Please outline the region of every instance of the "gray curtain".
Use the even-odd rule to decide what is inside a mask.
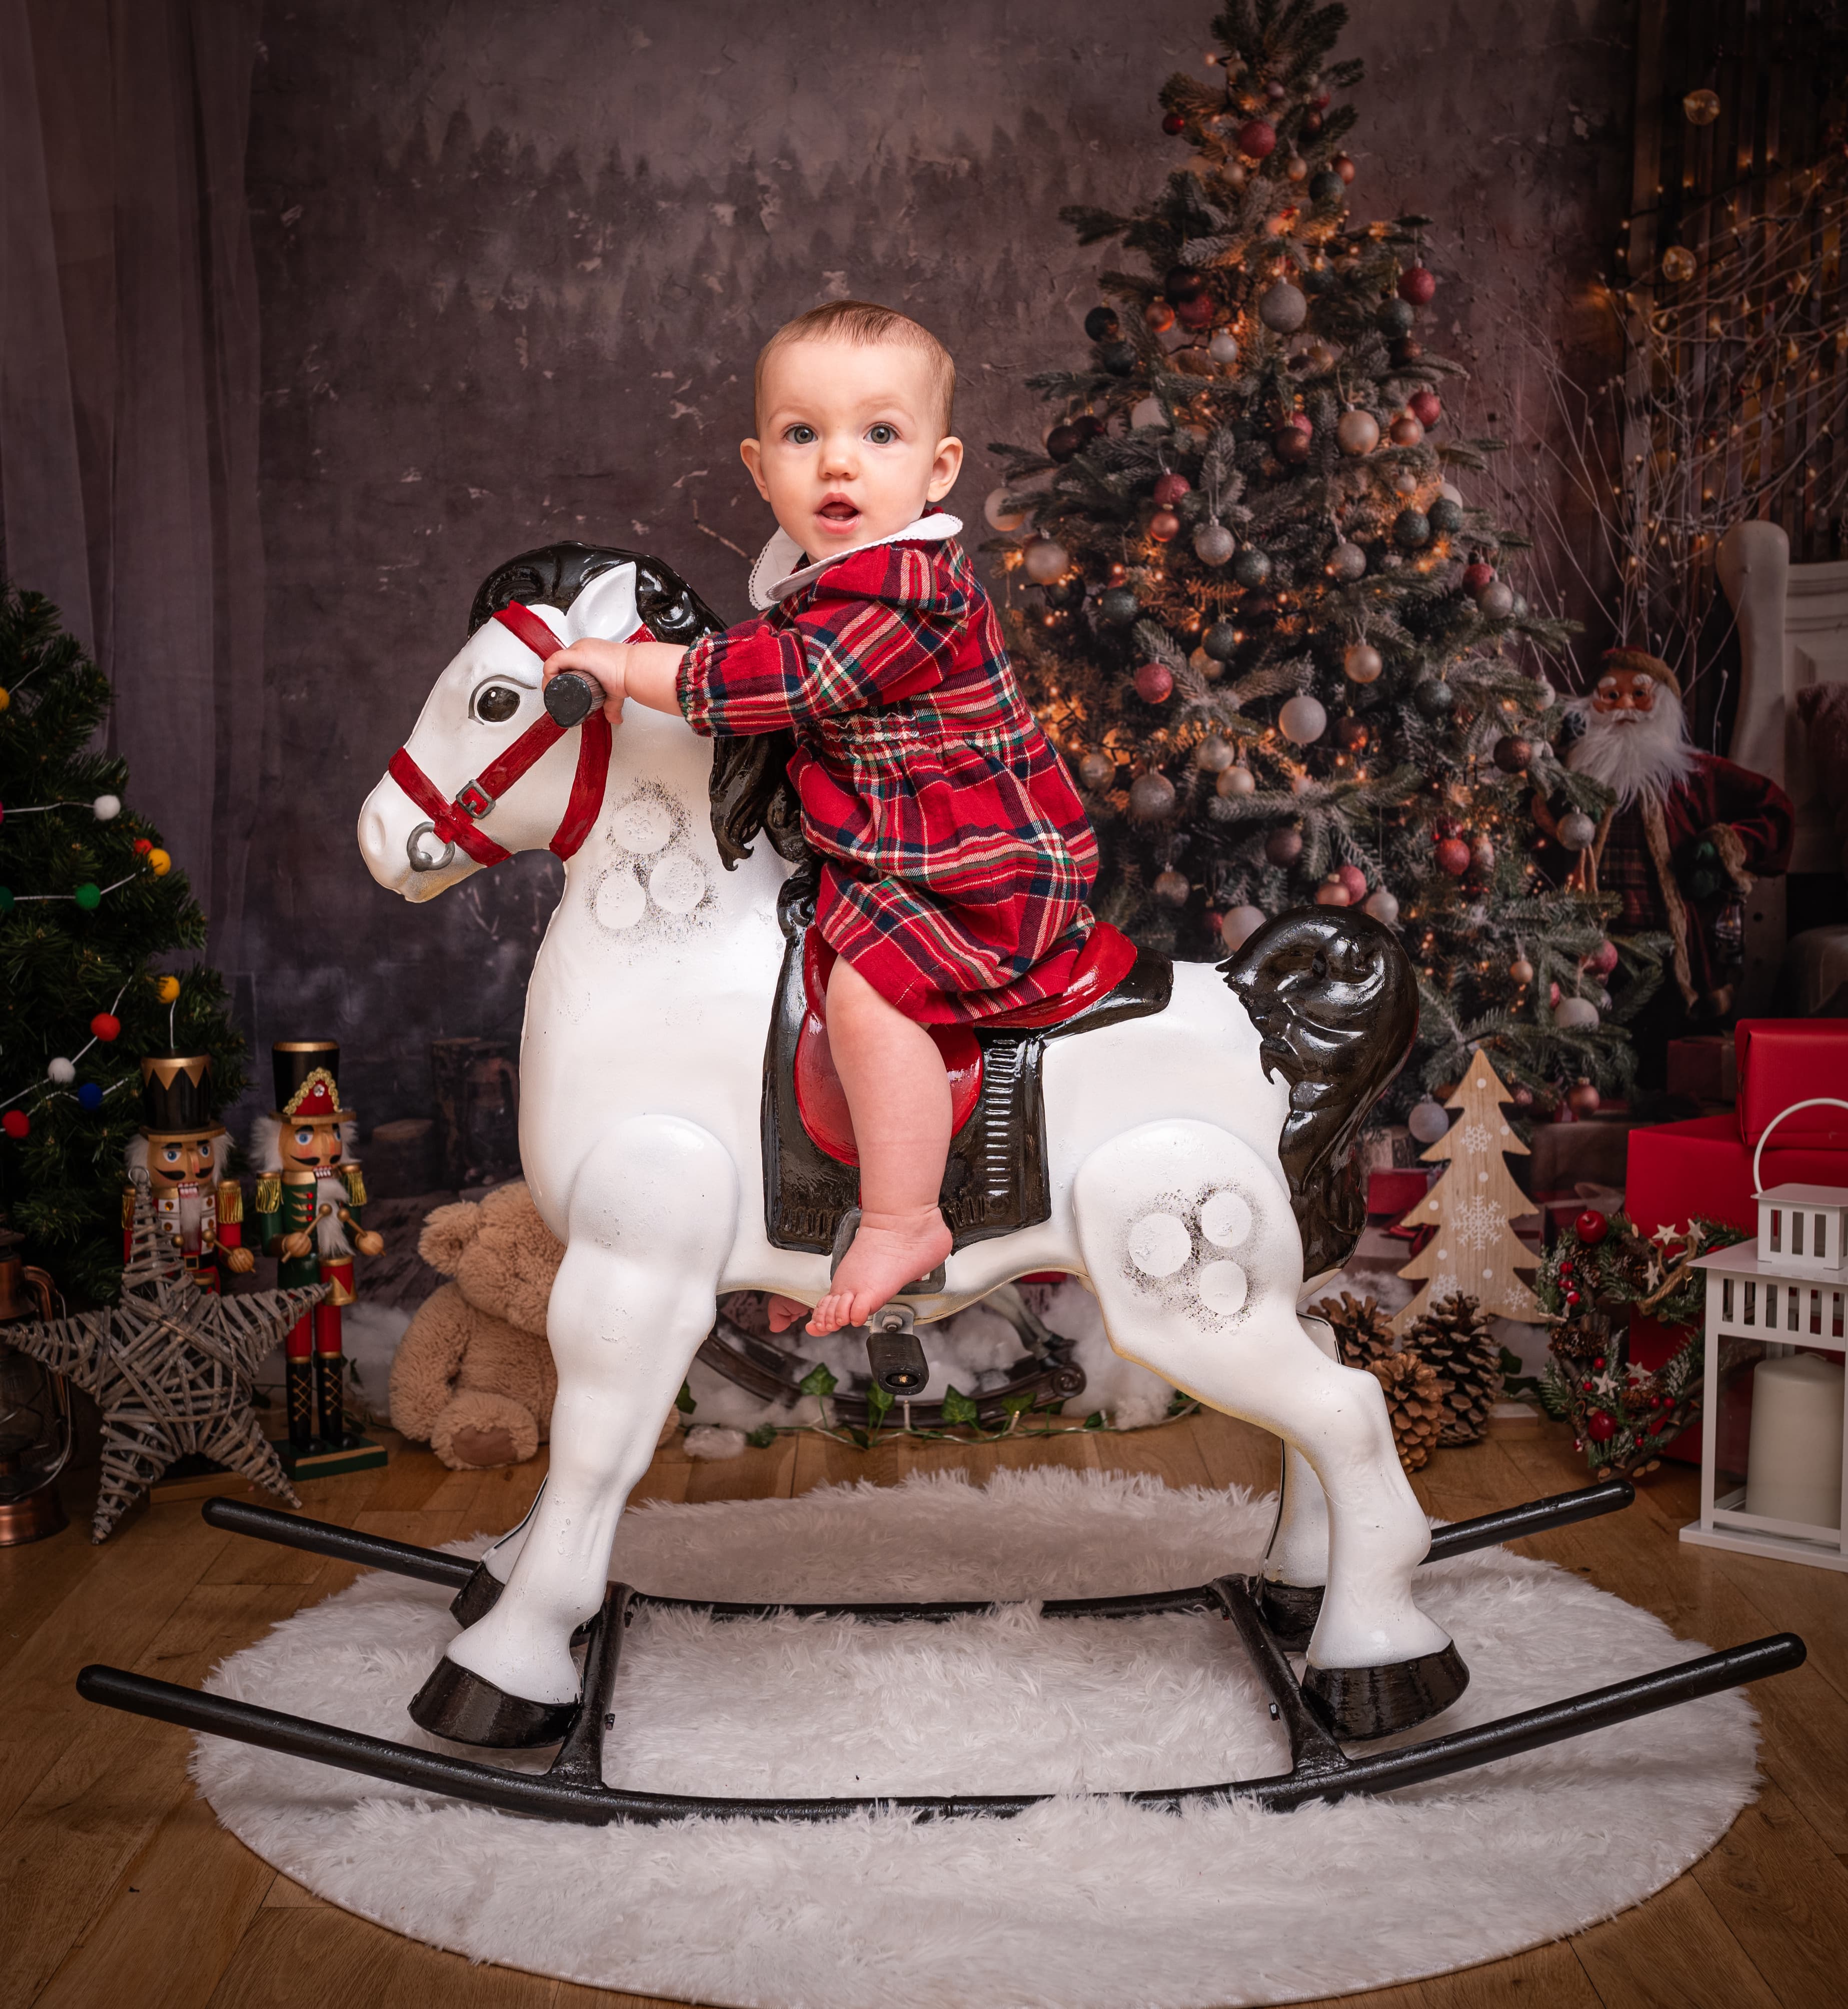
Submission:
[[[239,969],[245,871],[257,806],[263,720],[263,558],[257,512],[259,332],[243,168],[260,0],[0,0],[0,564],[12,582],[51,597],[110,677],[117,695],[109,741],[129,762],[131,803],[155,821],[212,919],[212,958]]]

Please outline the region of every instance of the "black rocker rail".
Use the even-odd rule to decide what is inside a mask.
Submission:
[[[441,1752],[409,1746],[99,1664],[83,1667],[76,1685],[83,1698],[108,1706],[515,1814],[582,1824],[656,1823],[696,1817],[827,1822],[870,1808],[929,1819],[1013,1816],[1051,1795],[883,1795],[847,1798],[742,1799],[632,1791],[604,1784],[604,1744],[626,1626],[640,1609],[695,1609],[723,1622],[787,1614],[887,1623],[939,1622],[996,1608],[997,1599],[877,1603],[739,1603],[665,1596],[614,1583],[587,1628],[582,1704],[551,1766],[543,1774],[514,1773]],[[1301,1642],[1267,1615],[1258,1579],[1234,1575],[1168,1591],[1043,1601],[1047,1618],[1116,1619],[1173,1614],[1216,1614],[1233,1626],[1290,1741],[1290,1770],[1269,1777],[1097,1795],[1160,1811],[1237,1798],[1278,1812],[1358,1793],[1376,1794],[1446,1776],[1795,1668],[1807,1651],[1797,1635],[1779,1633],[1508,1717],[1411,1744],[1351,1754],[1330,1733],[1291,1668],[1287,1653]],[[213,1498],[202,1509],[212,1526],[444,1586],[462,1600],[480,1586],[475,1561],[235,1501]],[[1425,1561],[1436,1561],[1627,1507],[1636,1496],[1627,1480],[1613,1479],[1438,1529]]]

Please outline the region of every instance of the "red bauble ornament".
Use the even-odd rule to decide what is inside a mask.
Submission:
[[[135,839],[133,849],[138,856],[145,856],[151,852],[153,846],[150,840],[145,838]]]
[[[90,1030],[95,1039],[104,1043],[112,1042],[119,1037],[122,1030],[120,1019],[110,1013],[102,1012],[94,1015],[90,1022]]]
[[[1268,121],[1253,119],[1241,128],[1237,136],[1240,150],[1249,158],[1260,160],[1267,158],[1275,149],[1277,141],[1275,129]]]
[[[1045,448],[1049,456],[1059,462],[1068,462],[1082,450],[1085,442],[1084,436],[1075,425],[1066,421],[1053,427],[1045,438]]]
[[[1159,335],[1171,330],[1175,324],[1174,309],[1166,300],[1156,299],[1149,302],[1144,309],[1145,322],[1152,331]]]
[[[1613,1419],[1606,1412],[1600,1409],[1592,1411],[1588,1418],[1586,1425],[1587,1434],[1594,1442],[1602,1443],[1609,1440],[1616,1433],[1616,1426]]]
[[[1620,958],[1616,944],[1607,939],[1600,943],[1598,946],[1586,959],[1585,967],[1601,976],[1608,976],[1616,969]]]
[[[1581,1078],[1568,1093],[1567,1103],[1575,1115],[1583,1118],[1595,1114],[1600,1105],[1601,1099],[1598,1088],[1586,1078]]]
[[[1178,320],[1183,326],[1196,330],[1210,326],[1220,312],[1218,303],[1209,292],[1203,292],[1179,303],[1177,310]]]
[[[1609,1230],[1609,1221],[1603,1214],[1595,1210],[1586,1209],[1574,1220],[1574,1231],[1579,1241],[1587,1246],[1596,1246],[1605,1239]]]
[[[1462,577],[1464,586],[1473,594],[1479,592],[1493,582],[1495,576],[1494,567],[1478,558],[1465,567]]]
[[[1428,304],[1433,297],[1437,286],[1435,276],[1428,268],[1415,264],[1400,273],[1397,285],[1399,297],[1415,306]]]
[[[1436,426],[1442,415],[1441,401],[1434,392],[1426,389],[1414,393],[1407,401],[1407,409],[1426,429]]]
[[[1181,527],[1180,519],[1173,511],[1163,508],[1157,510],[1151,518],[1149,526],[1149,535],[1159,541],[1166,542],[1172,540],[1177,535]]]
[[[1435,848],[1435,859],[1439,868],[1450,876],[1460,877],[1469,868],[1471,859],[1470,846],[1460,838],[1453,837],[1439,839]]]
[[[1339,875],[1348,889],[1351,903],[1358,904],[1365,897],[1368,884],[1365,873],[1355,865],[1348,862],[1338,867]]]
[[[1191,491],[1191,484],[1185,477],[1176,473],[1167,472],[1159,476],[1153,487],[1153,498],[1157,505],[1164,508],[1170,508]]]
[[[3,1129],[5,1136],[16,1140],[23,1139],[30,1132],[30,1121],[24,1112],[16,1110],[9,1110],[0,1120],[0,1129]]]
[[[1165,134],[1177,136],[1184,131],[1186,122],[1184,115],[1176,112],[1171,112],[1165,115],[1162,121],[1162,129]]]
[[[1332,163],[1334,171],[1338,173],[1344,183],[1351,184],[1355,179],[1358,170],[1353,160],[1344,154],[1335,157]]]
[[[1134,684],[1138,696],[1146,703],[1156,703],[1165,702],[1171,694],[1174,686],[1174,676],[1166,665],[1156,661],[1149,661],[1139,666],[1134,674]]]
[[[1280,459],[1290,463],[1299,463],[1307,459],[1313,443],[1312,427],[1305,415],[1297,415],[1280,427],[1273,439],[1273,448]]]

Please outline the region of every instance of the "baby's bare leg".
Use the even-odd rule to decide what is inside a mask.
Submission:
[[[820,1334],[863,1321],[907,1284],[927,1273],[947,1256],[953,1240],[937,1205],[951,1136],[951,1100],[941,1054],[929,1033],[884,999],[844,957],[834,963],[828,987],[828,1026],[834,1058],[848,1100],[860,1158],[862,1219],[858,1232],[830,1288],[809,1320],[809,1330]]]

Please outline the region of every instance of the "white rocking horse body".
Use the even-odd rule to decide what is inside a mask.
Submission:
[[[464,845],[441,856],[460,801],[490,853],[568,848],[564,888],[530,978],[522,1053],[521,1154],[538,1210],[566,1246],[547,1318],[558,1377],[548,1479],[527,1521],[487,1559],[485,1613],[458,1635],[420,1701],[419,1721],[470,1741],[516,1745],[556,1738],[579,1695],[571,1638],[601,1603],[620,1516],[724,1292],[759,1288],[814,1302],[827,1284],[829,1257],[774,1245],[766,1231],[761,1111],[766,1040],[784,945],[777,905],[788,868],[766,842],[728,871],[707,813],[713,747],[678,720],[631,705],[611,736],[607,778],[568,732],[492,800],[466,788],[543,717],[540,652],[498,618],[482,623],[438,680],[409,742],[362,810],[359,843],[375,879],[414,902],[431,899],[481,866]],[[1047,1042],[1043,1070],[1051,1211],[1039,1224],[957,1249],[939,1295],[912,1301],[919,1319],[940,1319],[1024,1273],[1056,1268],[1082,1276],[1097,1294],[1113,1345],[1204,1401],[1274,1431],[1287,1442],[1285,1506],[1265,1569],[1281,1622],[1294,1614],[1308,1638],[1306,1686],[1347,1736],[1404,1727],[1446,1705],[1467,1678],[1446,1634],[1414,1605],[1410,1583],[1429,1532],[1400,1468],[1378,1382],[1336,1363],[1329,1328],[1297,1316],[1304,1249],[1279,1144],[1288,1118],[1315,1098],[1273,1069],[1280,1048],[1213,967],[1181,965],[1165,1009]],[[635,565],[613,562],[563,605],[529,603],[558,642],[637,632]],[[1320,913],[1301,919],[1319,980],[1356,937]],[[1381,1037],[1362,1012],[1340,1033],[1307,1024],[1312,1043]],[[586,832],[574,849],[554,836],[572,816]]]

